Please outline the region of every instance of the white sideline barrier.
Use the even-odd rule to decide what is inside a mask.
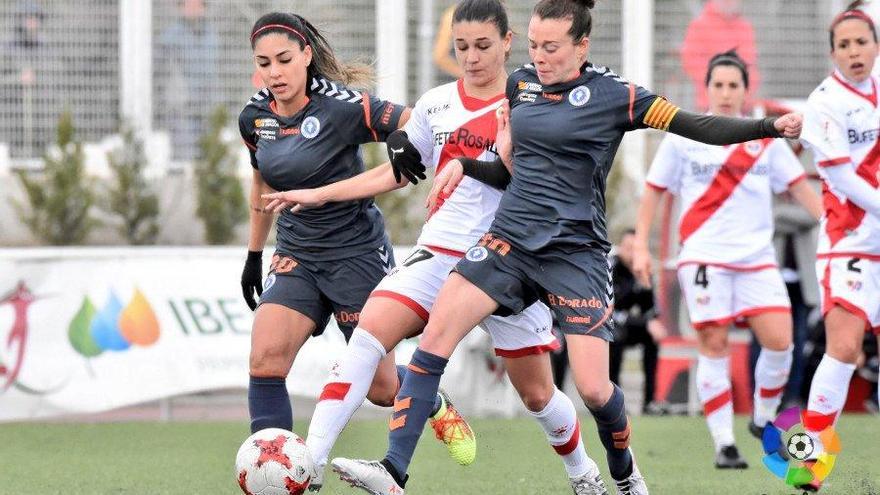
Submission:
[[[64,248],[0,249],[0,422],[99,412],[183,394],[228,388],[247,388],[251,314],[242,299],[239,278],[244,258],[243,248]],[[512,415],[522,408],[506,378],[486,373],[487,338],[482,331],[471,333],[451,361],[442,384],[459,402],[466,401],[474,413]],[[291,395],[317,397],[335,357],[345,344],[333,321],[321,337],[310,339],[297,358],[287,384]],[[407,364],[416,344],[411,339],[397,348],[396,360]],[[407,248],[395,248],[398,262],[404,259]]]

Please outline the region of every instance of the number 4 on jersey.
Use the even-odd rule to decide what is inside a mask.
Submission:
[[[705,289],[709,284],[707,276],[707,265],[699,265],[699,266],[696,272],[694,281],[694,285],[701,286]]]

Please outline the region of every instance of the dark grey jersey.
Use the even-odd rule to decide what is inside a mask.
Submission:
[[[608,250],[610,245],[607,239],[604,194],[607,176],[623,134],[630,130],[646,127],[645,115],[658,97],[649,91],[629,83],[606,68],[585,64],[575,80],[551,86],[542,86],[532,65],[526,65],[509,75],[506,95],[510,102],[513,146],[513,174],[511,182],[504,193],[490,231],[498,234],[524,250],[537,251],[548,246],[561,245],[565,248],[592,247]]]
[[[383,140],[397,128],[403,107],[316,77],[311,83],[308,104],[294,116],[282,117],[274,112],[275,104],[273,95],[266,88],[255,94],[240,113],[239,124],[241,135],[250,152],[252,166],[258,169],[267,184],[277,191],[318,187],[352,177],[366,170],[358,146],[363,143]],[[306,209],[294,214],[285,209],[279,216],[277,222],[277,248],[294,257],[310,260],[328,260],[348,258],[377,248],[384,243],[384,224],[382,216],[372,199],[330,203],[318,208]]]

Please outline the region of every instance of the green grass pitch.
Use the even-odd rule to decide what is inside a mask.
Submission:
[[[248,435],[246,422],[234,423],[167,423],[69,424],[24,423],[0,425],[0,494],[89,494],[240,494],[233,473],[234,456],[241,441]],[[545,441],[536,423],[528,418],[508,420],[480,420],[472,422],[479,441],[477,461],[469,467],[460,467],[447,457],[444,447],[427,431],[417,451],[406,492],[411,495],[571,494],[561,462]],[[670,417],[633,417],[633,442],[640,467],[654,495],[754,494],[785,495],[797,493],[767,472],[761,462],[760,444],[746,433],[744,417],[737,418],[737,436],[740,448],[752,466],[747,471],[715,471],[710,438],[702,418]],[[844,448],[822,494],[880,495],[880,421],[877,417],[848,415],[837,426]],[[387,442],[385,421],[358,421],[348,427],[332,454],[375,459],[383,454]],[[591,418],[582,418],[582,430],[588,451],[601,466],[607,483],[604,455]],[[360,494],[329,474],[322,494]],[[298,421],[295,430],[303,435],[307,426]]]

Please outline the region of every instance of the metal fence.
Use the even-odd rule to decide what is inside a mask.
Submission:
[[[118,127],[118,9],[115,0],[83,0],[79,2],[4,0],[0,4],[0,15],[2,30],[0,52],[0,141],[9,144],[11,156],[26,158],[42,155],[46,142],[52,142],[59,113],[65,110],[72,112],[79,126],[81,138],[91,141],[115,132]]]
[[[13,159],[39,157],[53,136],[59,113],[66,108],[74,113],[79,138],[94,142],[117,131],[121,114],[120,77],[127,63],[121,57],[120,19],[127,0],[0,0],[0,49],[0,143],[6,143]],[[280,10],[302,13],[322,29],[343,59],[376,59],[376,2],[372,0],[313,1],[295,0],[151,0],[150,37],[144,52],[150,51],[152,103],[148,111],[151,129],[169,134],[173,159],[186,160],[193,158],[204,115],[215,105],[226,104],[233,116],[254,90],[248,32],[255,19],[264,12]],[[758,96],[765,98],[804,98],[830,69],[825,28],[839,0],[714,0],[714,4],[739,4],[742,19],[753,28],[761,83]],[[681,53],[688,26],[704,12],[704,0],[653,0],[653,39],[653,81],[638,81],[686,106],[694,106],[696,89],[683,70]],[[407,44],[407,94],[410,104],[426,88],[450,79],[432,66],[428,77],[419,69],[442,13],[452,2],[448,0],[407,0],[408,36],[400,41]],[[627,75],[623,67],[622,25],[624,0],[600,0],[594,12],[595,24],[592,40],[592,60]],[[527,61],[527,24],[534,1],[506,1],[515,35],[510,69]]]
[[[178,0],[153,0],[153,124],[156,129],[167,130],[171,138],[172,157],[176,159],[192,159],[197,151],[197,139],[201,133],[205,114],[219,104],[226,104],[232,112],[237,112],[258,88],[252,81],[254,66],[249,43],[249,34],[254,22],[263,14],[271,11],[294,12],[304,16],[326,35],[340,57],[345,60],[374,57],[374,2],[358,0],[324,1]]]

